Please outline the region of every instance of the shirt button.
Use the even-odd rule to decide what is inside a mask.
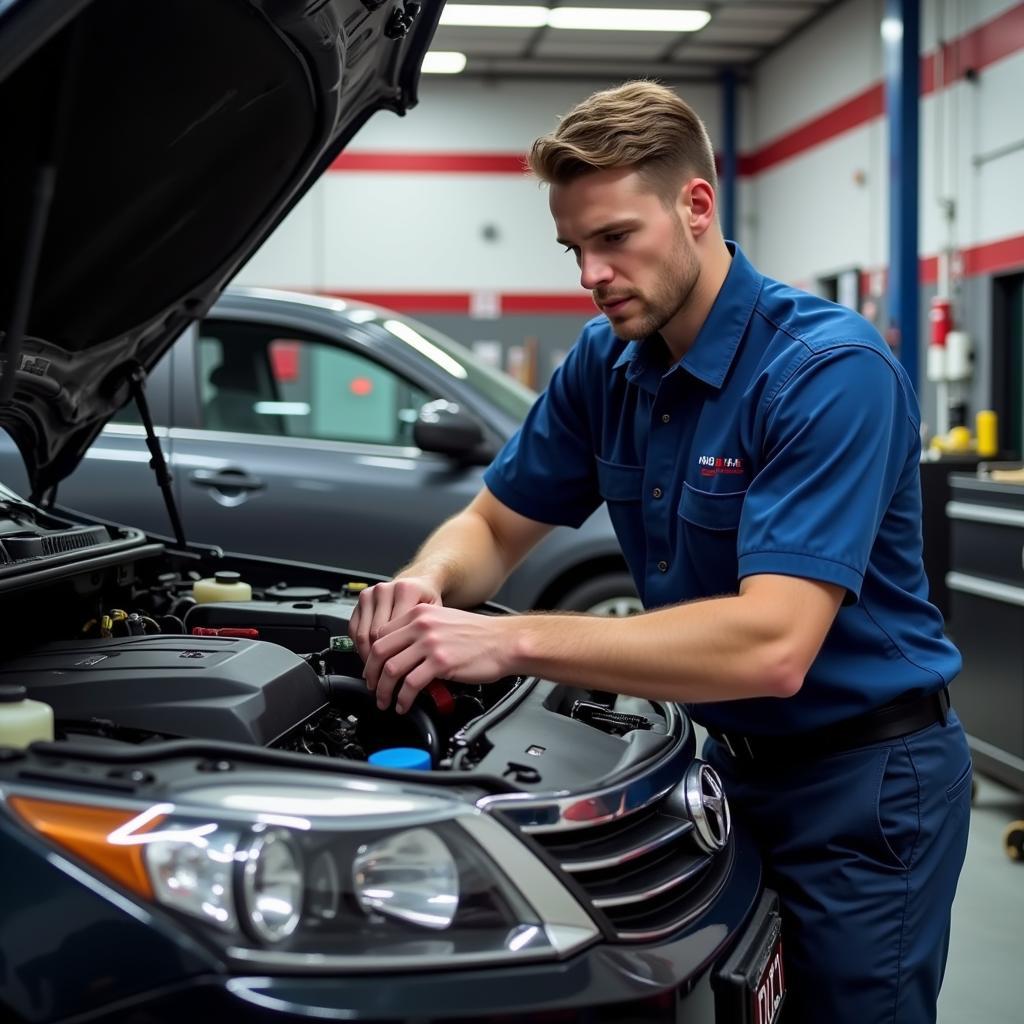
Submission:
[[[657,563],[657,567],[660,572],[664,573],[668,571],[669,566],[667,561],[662,560]]]
[[[662,424],[669,424],[671,417],[669,413],[663,413],[661,417]]]
[[[661,487],[653,487],[652,494],[653,498],[658,499],[662,496],[663,493]]]

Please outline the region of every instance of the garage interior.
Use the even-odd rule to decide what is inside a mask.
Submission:
[[[425,533],[478,487],[483,461],[466,482],[456,479],[471,450],[497,453],[597,311],[572,255],[556,244],[545,192],[524,169],[529,146],[585,95],[638,78],[669,85],[703,117],[715,151],[721,227],[762,273],[856,311],[882,335],[915,386],[921,412],[922,538],[929,593],[964,661],[949,694],[968,734],[975,772],[968,851],[953,907],[952,937],[938,1012],[939,1024],[1015,1024],[1023,1019],[1018,984],[1024,899],[1024,361],[1024,1],[996,0],[694,0],[692,12],[669,0],[490,0],[485,4],[447,3],[423,64],[416,105],[401,117],[378,110],[322,174],[149,376],[147,416],[126,400],[60,490],[60,505],[170,537],[165,501],[150,478],[149,414],[164,445],[191,540],[249,551],[267,521],[242,519],[248,508],[272,502],[273,480],[302,477],[308,529],[281,530],[274,548],[252,552],[303,563],[326,562],[317,530],[343,532],[370,574],[394,574],[413,555],[415,534],[383,533],[401,514],[419,510]],[[511,608],[623,616],[642,610],[622,556],[595,533],[586,573],[558,548],[525,567],[496,598]],[[426,470],[415,461],[428,447],[417,414],[432,399],[439,372],[468,381],[455,403],[481,401],[460,448],[440,434]],[[13,442],[0,429],[0,479],[19,494],[39,499]],[[252,472],[207,445],[245,434],[269,461]],[[317,459],[350,446],[361,464],[327,484]],[[211,606],[192,616],[212,633],[240,625]],[[321,498],[351,500],[340,529]],[[362,484],[362,465],[383,480],[379,493]],[[320,593],[271,584],[302,603]],[[468,372],[450,338],[474,355]],[[236,575],[217,583],[244,590]],[[373,12],[387,0],[361,0]],[[350,584],[355,601],[366,581]]]
[[[469,26],[443,20],[431,47],[449,71],[466,59],[460,72],[423,75],[421,104],[400,125],[381,115],[372,121],[238,277],[240,284],[301,288],[399,309],[463,342],[530,386],[542,388],[593,309],[578,287],[573,261],[552,244],[546,205],[520,171],[524,151],[571,105],[590,91],[640,76],[671,84],[704,118],[719,158],[723,227],[765,273],[854,307],[890,339],[901,332],[901,358],[913,371],[931,447],[923,467],[926,561],[932,590],[965,657],[965,669],[951,690],[956,707],[967,702],[999,758],[980,761],[967,860],[960,882],[939,1018],[945,1024],[1017,1021],[1020,1007],[1012,983],[1018,958],[1017,923],[1024,912],[1023,867],[1004,852],[1004,831],[1024,814],[1020,783],[1024,760],[1024,654],[1020,647],[1020,588],[1000,598],[947,587],[948,576],[1018,584],[1022,528],[948,517],[950,502],[976,509],[979,500],[949,491],[949,473],[973,474],[979,457],[950,434],[958,426],[977,438],[976,413],[993,409],[999,418],[999,451],[987,457],[1013,466],[1022,455],[1024,208],[1019,196],[1024,150],[1015,104],[1024,83],[1024,5],[1013,2],[838,0],[727,0],[698,6],[712,14],[706,26],[692,33]],[[916,177],[892,171],[915,141],[891,139],[885,86],[887,18],[917,10],[920,99],[915,108]],[[950,300],[954,328],[969,340],[970,355],[948,380],[934,380],[928,364],[935,298]],[[899,311],[891,309],[889,279],[908,245],[920,270]],[[891,208],[919,210],[914,239],[894,237]],[[1000,543],[1005,562],[981,555]],[[587,0],[586,7],[622,7],[611,0]],[[344,243],[349,232],[361,238],[356,252]],[[644,8],[672,10],[677,4],[645,2]]]

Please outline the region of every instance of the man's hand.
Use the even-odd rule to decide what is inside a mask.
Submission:
[[[369,690],[376,691],[378,708],[389,707],[396,688],[400,686],[396,709],[400,713],[407,711],[420,691],[437,677],[465,683],[490,683],[510,673],[511,669],[514,631],[518,616],[487,616],[420,602],[402,616],[392,616],[391,621],[381,627],[365,665],[365,676]]]
[[[365,663],[370,659],[372,646],[389,623],[404,616],[417,605],[438,606],[442,604],[441,594],[433,582],[425,577],[409,577],[375,585],[362,591],[349,625],[349,634],[355,642],[359,655]]]

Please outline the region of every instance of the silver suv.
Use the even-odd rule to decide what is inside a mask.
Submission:
[[[226,545],[235,551],[312,563],[331,563],[389,576],[405,563],[432,529],[467,503],[480,487],[485,466],[526,415],[536,393],[482,363],[464,346],[415,321],[367,304],[269,290],[241,289],[226,291],[205,319],[187,329],[153,371],[146,393],[174,479],[174,490],[189,541]],[[522,563],[496,599],[515,609],[557,608],[623,616],[641,607],[603,507],[579,531],[557,529]],[[108,424],[77,470],[60,486],[60,504],[161,535],[170,533],[166,510],[150,470],[144,432],[134,405],[129,403]],[[25,494],[28,489],[22,457],[8,436],[0,431],[0,479]]]

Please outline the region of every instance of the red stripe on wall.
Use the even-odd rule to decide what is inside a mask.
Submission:
[[[379,292],[359,292],[336,290],[315,290],[318,294],[381,306],[406,314],[447,314],[470,316],[473,303],[471,293]],[[500,315],[578,315],[588,317],[598,313],[589,294],[581,291],[569,293],[504,293],[500,295]],[[1024,235],[977,245],[961,251],[963,274],[968,277],[1024,269]],[[933,284],[937,282],[938,260],[936,256],[926,256],[919,261],[920,284]],[[861,279],[862,295],[869,291],[870,276],[877,271],[864,270]],[[884,276],[887,268],[879,268]]]
[[[598,311],[589,293],[573,293],[537,295],[523,294],[502,294],[501,299],[501,309],[504,314],[581,314],[587,316],[596,316]]]
[[[525,172],[525,155],[517,153],[426,153],[359,151],[342,153],[330,165],[329,170],[353,172],[433,173],[515,174],[522,176]]]
[[[741,158],[741,170],[747,174],[755,174],[883,115],[885,108],[884,85],[876,84],[841,104],[796,128],[756,151]]]
[[[740,173],[757,173],[885,114],[884,83],[877,83],[857,95],[781,136],[740,160]],[[943,46],[943,87],[947,86],[962,78],[969,69],[977,71],[1024,49],[1024,2]],[[920,71],[921,95],[927,95],[935,90],[936,55],[930,53],[921,59]]]
[[[741,176],[756,174],[885,114],[884,83],[875,83],[856,95],[789,131],[751,153],[739,155],[738,171]],[[358,151],[341,154],[330,166],[331,171],[401,173],[427,173],[524,174],[525,156],[519,153],[427,153]],[[980,71],[994,63],[1024,49],[1024,2],[943,45],[943,87],[963,78],[968,70]],[[929,54],[920,59],[921,95],[927,95],[935,91],[936,54]]]
[[[943,47],[943,86],[948,86],[963,77],[968,70],[980,71],[994,63],[1024,49],[1024,3],[1006,11],[1002,14],[966,33],[960,38],[946,42]],[[922,94],[930,93],[935,87],[936,54],[929,54],[922,62],[921,74]]]
[[[386,307],[401,312],[445,313],[468,315],[470,311],[470,295],[466,293],[426,293],[418,292],[412,293],[356,292],[315,289],[317,294]]]
[[[1016,236],[963,249],[960,254],[964,276],[971,277],[1024,268],[1024,236]],[[920,262],[920,281],[925,284],[935,284],[938,279],[938,257],[925,257]]]

